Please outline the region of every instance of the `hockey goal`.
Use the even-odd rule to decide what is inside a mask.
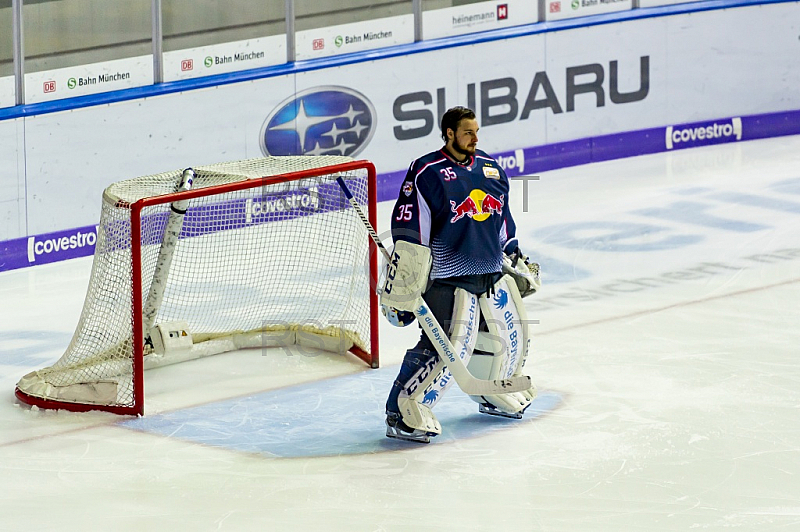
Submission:
[[[179,170],[115,183],[104,191],[94,259],[87,295],[77,329],[64,355],[51,366],[25,375],[17,384],[16,395],[24,404],[77,411],[102,410],[120,414],[144,415],[144,369],[239,349],[280,346],[353,353],[373,367],[378,367],[377,300],[374,289],[378,259],[367,231],[335,180],[342,177],[360,205],[375,225],[375,169],[371,163],[338,156],[264,158]]]

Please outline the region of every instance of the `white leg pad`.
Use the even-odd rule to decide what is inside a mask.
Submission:
[[[411,398],[401,396],[398,400],[398,404],[402,418],[403,423],[414,429],[437,434],[441,434],[441,425],[431,410],[427,405],[422,404]]]
[[[479,345],[493,354],[477,354],[470,360],[469,369],[472,374],[479,378],[491,380],[520,375],[529,355],[531,335],[527,314],[516,284],[511,277],[506,275],[495,284],[494,295],[489,298],[481,295],[480,306],[487,324],[488,333],[482,333]],[[469,396],[480,404],[489,404],[498,411],[509,414],[519,414],[536,398],[536,389],[533,385],[529,390],[488,396]]]
[[[480,316],[480,308],[477,296],[457,287],[455,294],[455,298],[451,324],[450,338],[454,348],[466,365],[472,356],[478,336],[478,328]],[[430,372],[428,377],[417,387],[415,393],[409,395],[415,397],[419,401],[433,407],[454,382],[453,376],[440,357],[437,357],[436,364]]]
[[[411,379],[399,396],[398,401],[403,422],[411,428],[433,432],[441,433],[441,426],[431,410],[455,381],[452,375],[440,357],[436,358],[418,371]],[[455,293],[455,300],[451,322],[451,342],[461,358],[467,363],[472,355],[477,336],[480,313],[478,297],[458,287]]]
[[[498,411],[509,414],[518,414],[524,411],[531,403],[536,396],[536,389],[534,385],[532,388],[523,392],[514,392],[510,393],[486,396],[470,396],[472,399],[481,404],[488,403]]]

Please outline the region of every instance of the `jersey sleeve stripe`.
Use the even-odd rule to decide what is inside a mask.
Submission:
[[[426,246],[430,246],[431,222],[431,210],[429,205],[421,193],[417,193],[416,195],[418,203],[418,210],[419,232],[420,244]],[[417,191],[419,190],[415,178],[415,187]]]

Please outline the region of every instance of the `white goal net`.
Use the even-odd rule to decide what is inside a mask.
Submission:
[[[77,329],[64,355],[53,365],[22,377],[15,392],[20,401],[45,408],[79,410],[100,409],[122,414],[144,414],[143,369],[237,349],[294,345],[337,352],[349,351],[377,368],[377,302],[373,291],[377,262],[366,229],[335,180],[341,176],[362,208],[375,221],[375,172],[371,163],[338,156],[261,158],[180,170],[119,182],[105,189],[90,284]],[[184,176],[194,179],[181,185]]]

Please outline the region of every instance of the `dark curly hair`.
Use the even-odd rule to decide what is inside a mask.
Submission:
[[[455,133],[461,120],[466,119],[477,119],[474,111],[466,107],[461,106],[457,106],[447,110],[442,117],[441,122],[441,130],[442,138],[446,144],[448,140],[447,133],[447,129],[452,129]]]

